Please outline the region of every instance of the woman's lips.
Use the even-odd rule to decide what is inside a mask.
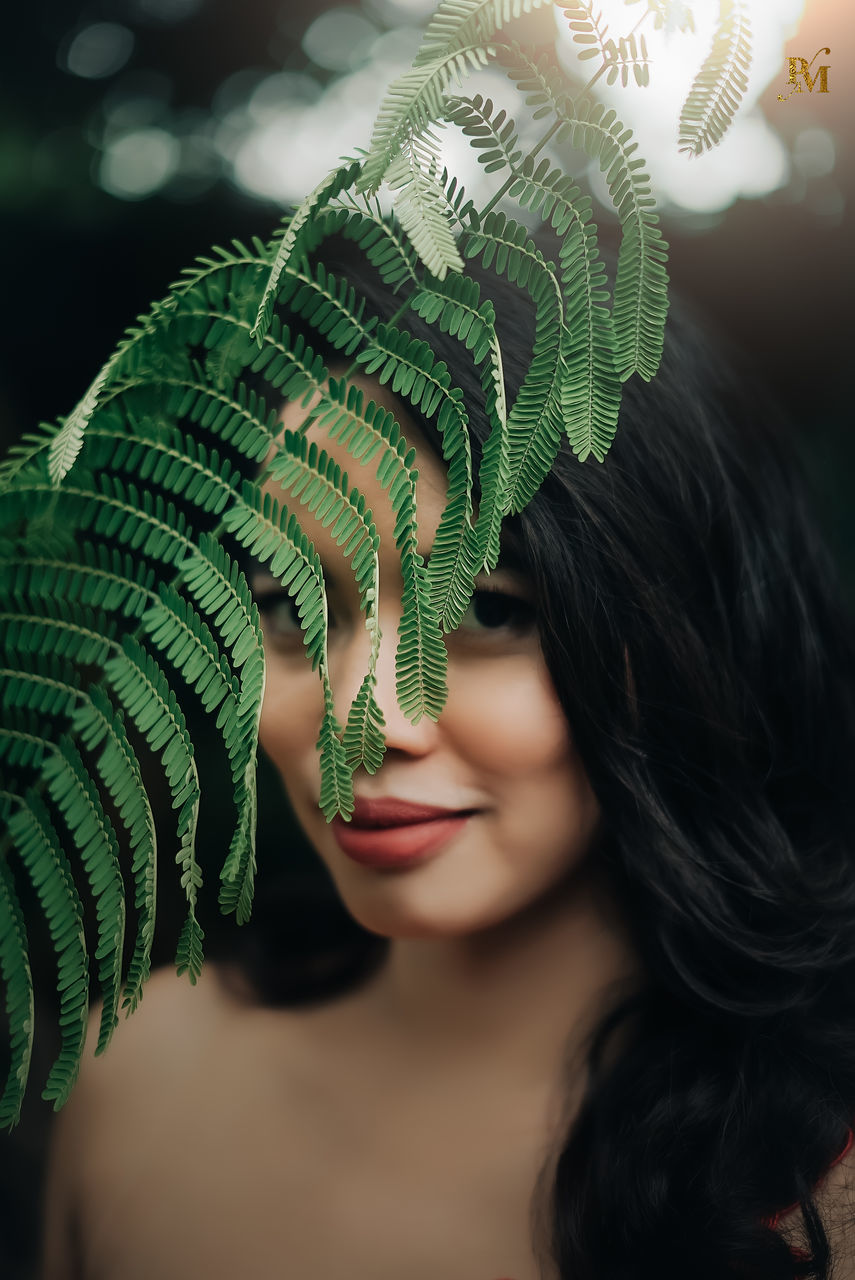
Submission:
[[[401,868],[421,862],[438,853],[447,842],[464,827],[473,810],[456,811],[392,800],[374,801],[357,801],[351,821],[347,824],[338,816],[332,821],[331,828],[339,846],[348,857],[361,864],[379,869]]]

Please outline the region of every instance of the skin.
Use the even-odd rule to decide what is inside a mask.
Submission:
[[[306,433],[348,470],[366,496],[380,536],[379,619],[383,638],[377,668],[377,700],[385,717],[386,755],[380,772],[372,777],[360,768],[354,776],[354,794],[364,798],[393,797],[455,810],[478,810],[439,857],[402,873],[391,874],[357,864],[343,853],[318,806],[321,772],[316,744],[323,710],[320,681],[305,659],[301,636],[287,601],[268,574],[256,574],[254,589],[262,614],[268,669],[260,729],[261,744],[279,771],[298,821],[326,864],[348,909],[367,928],[397,939],[447,939],[467,937],[508,920],[540,900],[580,868],[600,823],[599,808],[556,696],[540,648],[529,589],[521,572],[501,568],[476,580],[478,595],[457,630],[448,636],[448,701],[437,723],[425,717],[413,725],[398,708],[395,689],[395,651],[403,583],[394,542],[394,511],[371,466],[359,467],[341,445],[313,423]],[[318,551],[330,586],[329,670],[339,721],[343,724],[368,665],[369,641],[352,572],[327,528],[302,506],[299,519]],[[409,442],[417,446],[417,506],[421,554],[428,555],[446,500],[445,471],[413,423],[395,406]],[[308,412],[296,402],[283,411],[283,425],[296,431]],[[281,500],[286,496],[274,481],[264,487]],[[483,621],[491,601],[496,625]],[[484,596],[488,586],[507,594]],[[382,389],[368,384],[365,389],[376,397]]]
[[[356,796],[399,798],[478,812],[429,862],[389,873],[361,866],[345,856],[317,806],[320,778],[316,746],[322,710],[320,688],[283,601],[264,598],[276,584],[257,576],[268,661],[260,739],[279,772],[297,816],[354,917],[391,940],[387,962],[363,987],[323,1004],[290,1010],[260,1007],[235,973],[208,965],[196,990],[165,969],[152,976],[141,1009],[119,1028],[107,1053],[96,1060],[88,1049],[78,1086],[56,1125],[47,1184],[43,1280],[263,1279],[282,1274],[306,1280],[556,1280],[554,1268],[535,1257],[531,1211],[546,1200],[557,1152],[582,1100],[586,1037],[607,1008],[643,976],[597,860],[600,810],[557,700],[528,611],[527,582],[511,569],[496,570],[489,583],[519,602],[508,607],[518,626],[488,626],[480,604],[447,641],[449,698],[439,720],[410,723],[395,698],[394,652],[401,587],[388,502],[372,474],[311,427],[365,493],[381,535],[379,702],[386,720],[386,754],[379,772],[354,774]],[[329,671],[341,722],[367,668],[368,640],[347,563],[326,532],[301,507],[301,520],[319,550],[330,585]],[[428,553],[445,500],[444,469],[397,404],[406,438],[417,448],[419,544]],[[843,1211],[855,1174],[855,1151],[829,1174],[821,1194],[846,1280],[855,1280]],[[297,429],[307,409],[289,404],[282,422]],[[782,1232],[798,1241],[792,1214]]]

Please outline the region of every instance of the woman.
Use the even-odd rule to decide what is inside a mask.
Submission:
[[[728,1277],[855,1276],[855,1248],[847,1235],[850,1120],[855,1111],[855,872],[849,778],[855,729],[852,638],[789,457],[686,321],[671,323],[663,369],[651,384],[627,387],[618,435],[605,464],[580,464],[565,447],[528,508],[506,522],[498,569],[481,579],[460,628],[448,636],[448,701],[438,721],[410,722],[396,705],[394,647],[401,588],[391,506],[367,467],[357,476],[381,535],[379,702],[385,716],[386,756],[376,775],[356,771],[353,821],[323,820],[316,742],[323,704],[290,603],[263,569],[251,575],[262,616],[268,669],[260,736],[304,833],[326,867],[349,924],[295,900],[264,902],[255,965],[209,967],[195,992],[162,971],[103,1059],[88,1062],[57,1127],[48,1191],[45,1277],[296,1277],[300,1280],[497,1280]],[[368,664],[368,638],[349,566],[327,529],[301,511],[325,568],[330,610],[330,678],[341,720]],[[369,379],[363,388],[393,409],[417,455],[420,550],[427,556],[445,502],[445,474],[435,430]],[[529,354],[519,292],[495,291],[510,396],[520,384]],[[412,319],[463,388],[476,440],[486,435],[480,384],[459,345]],[[314,422],[307,431],[353,473],[354,460]],[[388,319],[401,302],[374,287],[373,302]],[[289,402],[282,424],[299,429],[309,409]],[[364,291],[363,268],[352,257],[342,264]]]

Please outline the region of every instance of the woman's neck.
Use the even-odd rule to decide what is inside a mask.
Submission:
[[[380,1034],[398,1054],[412,1054],[420,1063],[459,1070],[467,1061],[480,1070],[488,1056],[499,1072],[522,1081],[560,1072],[608,1007],[639,983],[639,963],[625,931],[600,886],[588,873],[574,877],[560,890],[503,923],[465,937],[393,940],[387,961],[363,993],[377,1021]]]

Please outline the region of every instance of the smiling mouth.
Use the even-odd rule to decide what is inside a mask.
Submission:
[[[350,825],[360,828],[386,828],[411,825],[422,822],[456,817],[473,812],[473,810],[460,808],[452,809],[448,807],[418,803],[393,797],[372,799],[356,796]]]
[[[339,816],[332,821],[331,828],[339,846],[348,857],[360,864],[378,869],[398,869],[419,864],[435,857],[463,830],[468,822],[478,811],[474,810],[450,811],[434,810],[431,816],[416,818],[411,815],[405,822],[388,812],[369,819],[366,813],[362,814],[362,824],[358,824],[356,812],[351,823],[345,823]]]

